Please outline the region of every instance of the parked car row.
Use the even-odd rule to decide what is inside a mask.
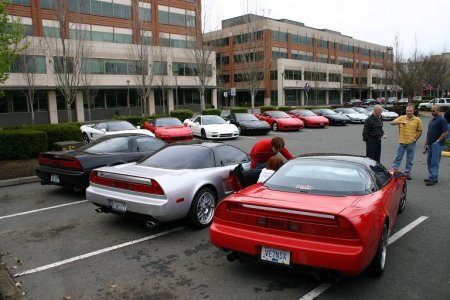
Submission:
[[[289,161],[264,182],[255,183],[259,170],[250,170],[250,159],[248,154],[232,145],[219,142],[195,141],[167,143],[155,137],[138,133],[124,133],[112,135],[106,135],[76,150],[60,152],[45,152],[40,155],[37,173],[44,183],[68,186],[76,190],[86,188],[86,198],[96,206],[96,212],[138,216],[145,220],[147,225],[154,228],[158,223],[186,219],[190,226],[199,229],[211,226],[210,235],[212,244],[227,252],[228,261],[248,257],[280,266],[306,266],[345,275],[356,275],[368,268],[376,275],[381,275],[385,266],[388,236],[399,213],[405,209],[407,188],[404,174],[399,171],[390,171],[370,158],[352,155],[332,154],[303,155]],[[199,137],[215,136],[214,126],[217,116],[202,116],[192,119],[193,126],[204,127],[197,130]],[[234,177],[237,173],[245,177],[251,174],[252,181],[247,180],[248,186],[240,191]],[[272,126],[281,119],[289,119],[283,115],[273,112],[265,116],[273,120]],[[344,117],[336,112],[323,110],[321,114]],[[246,123],[241,119],[241,133]],[[287,114],[291,120],[302,121]],[[233,125],[223,120],[219,124]],[[311,114],[305,113],[299,115],[306,117]],[[250,122],[257,122],[252,117]]]

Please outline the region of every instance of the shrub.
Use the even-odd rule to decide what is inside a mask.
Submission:
[[[260,106],[260,112],[263,113],[266,111],[277,110],[277,107],[275,106],[269,105],[271,106]]]
[[[289,111],[293,109],[291,106],[280,106],[279,105],[278,110],[283,111]]]
[[[247,113],[248,111],[249,110],[245,107],[231,107],[230,109],[230,113]]]
[[[201,115],[214,115],[221,116],[221,110],[219,109],[205,109],[201,111]]]
[[[180,109],[176,110],[173,110],[170,112],[170,116],[177,118],[182,122],[186,119],[189,119],[193,117],[193,113],[191,110],[185,109]]]
[[[450,139],[447,139],[446,143],[445,144],[443,152],[444,151],[449,151],[450,153]]]
[[[142,129],[143,123],[143,118],[140,116],[131,116],[117,115],[113,115],[112,118],[114,120],[122,120],[127,121],[129,122],[135,126],[141,126]]]
[[[40,152],[43,152],[47,150],[48,144],[47,135],[44,131],[40,131],[31,129],[13,129],[11,130],[0,130],[0,144],[2,145],[0,148],[0,160],[25,159],[33,158],[37,158]]]
[[[28,125],[21,128],[24,129],[40,131],[45,132],[47,136],[48,146],[48,150],[55,150],[54,145],[55,142],[66,141],[77,141],[82,142],[82,137],[79,123],[72,123],[70,124],[64,123],[62,124],[50,124]]]

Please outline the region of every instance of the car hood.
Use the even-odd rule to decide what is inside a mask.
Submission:
[[[268,128],[270,127],[268,123],[265,121],[259,121],[255,120],[253,121],[240,121],[239,124],[241,126],[258,127],[262,127],[262,128],[266,127]]]
[[[188,134],[192,134],[192,130],[188,127],[184,126],[172,126],[168,127],[160,127],[156,128],[156,132],[159,134],[166,135],[171,135]]]
[[[106,135],[110,135],[126,133],[134,133],[143,134],[151,136],[155,137],[154,136],[154,134],[148,130],[144,129],[137,129],[133,130],[128,130],[114,131],[110,131],[105,133]]]
[[[203,125],[204,128],[209,130],[212,131],[236,131],[238,130],[236,126],[233,124],[212,124],[210,125]]]
[[[300,123],[304,124],[303,123],[300,119],[290,117],[292,118],[274,118],[275,121],[279,123],[293,125],[298,125]]]
[[[336,215],[338,214],[346,208],[352,206],[365,196],[334,196],[312,195],[286,192],[270,190],[262,185],[256,184],[238,193],[233,197],[233,201],[243,202],[249,204],[266,206],[280,208],[284,209],[301,210],[316,212],[321,212]]]
[[[315,122],[325,122],[329,121],[324,117],[320,116],[304,116],[301,118],[305,118],[303,119]]]

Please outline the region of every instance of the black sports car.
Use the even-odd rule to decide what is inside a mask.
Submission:
[[[350,118],[344,115],[336,113],[336,112],[330,109],[314,109],[313,112],[318,115],[326,117],[329,121],[329,125],[345,125],[350,122]]]
[[[265,121],[261,121],[252,114],[248,113],[232,113],[226,118],[230,124],[233,124],[237,126],[240,134],[267,134],[270,130],[270,125]]]
[[[39,155],[39,165],[36,169],[36,174],[40,177],[42,185],[52,184],[71,188],[75,191],[85,190],[89,185],[89,177],[92,170],[99,167],[106,166],[111,166],[136,161],[148,155],[152,154],[164,146],[166,143],[154,137],[142,134],[129,133],[101,137],[95,141],[85,145],[75,150],[51,152],[44,152]]]

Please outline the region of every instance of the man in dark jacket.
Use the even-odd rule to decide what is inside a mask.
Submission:
[[[363,141],[366,142],[366,156],[380,162],[381,150],[381,138],[385,138],[383,127],[383,123],[381,118],[382,108],[380,105],[375,105],[371,116],[367,118],[364,124],[363,133],[362,132]]]

